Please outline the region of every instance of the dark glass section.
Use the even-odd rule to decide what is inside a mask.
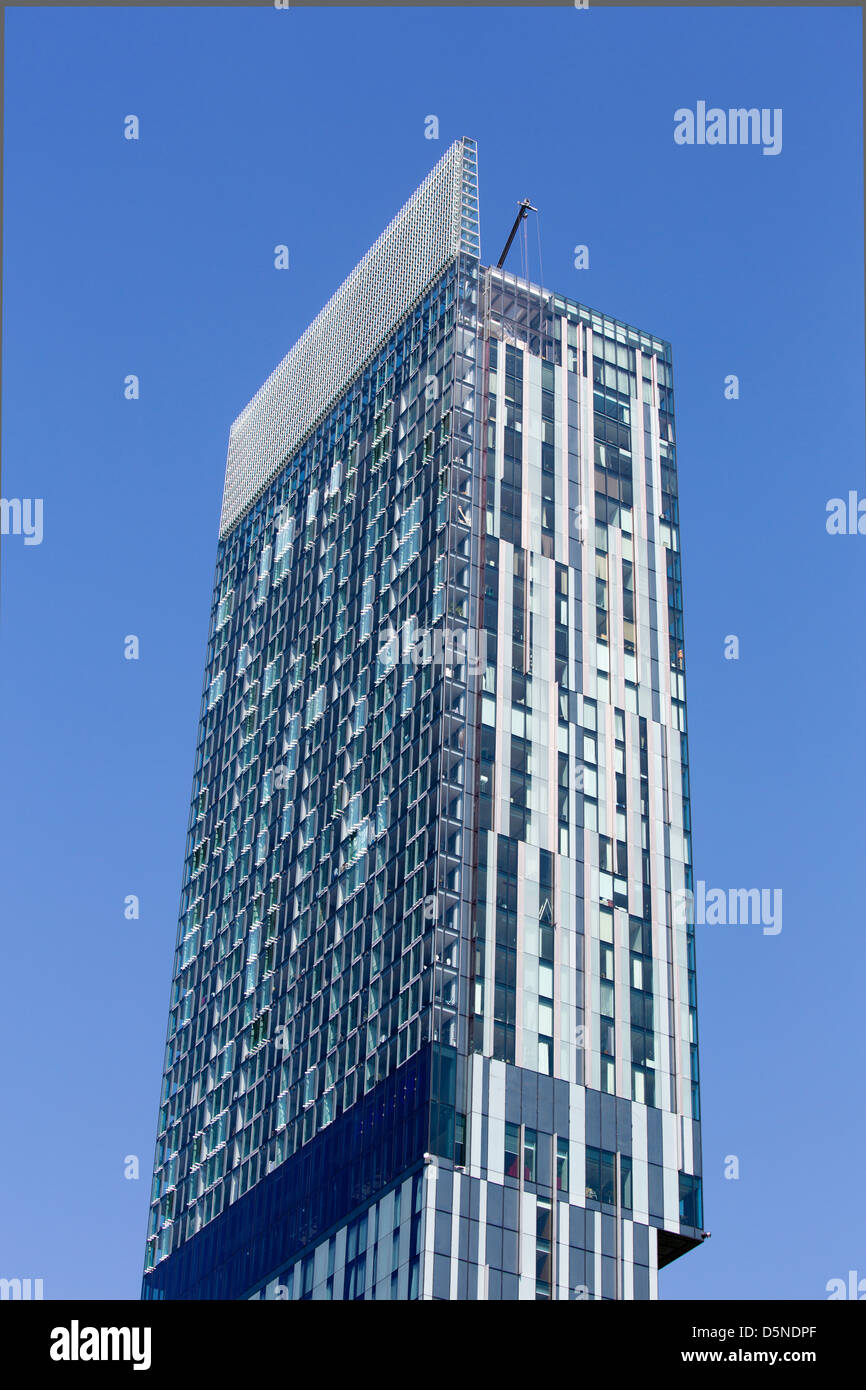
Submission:
[[[242,1298],[311,1243],[323,1240],[330,1228],[343,1222],[351,1212],[421,1160],[427,1146],[427,1127],[430,1099],[431,1051],[428,1047],[405,1063],[307,1144],[144,1277],[143,1299],[229,1300]]]

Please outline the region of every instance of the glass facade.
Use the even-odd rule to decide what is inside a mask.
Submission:
[[[144,1298],[495,1298],[654,1297],[657,1268],[701,1238],[700,1158],[693,930],[671,906],[691,882],[681,583],[669,346],[479,262],[476,147],[455,143],[235,425],[229,452],[172,991],[144,1281]],[[320,354],[328,399],[308,370]]]

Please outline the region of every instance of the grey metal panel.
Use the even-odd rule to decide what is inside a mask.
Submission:
[[[552,1133],[554,1128],[553,1120],[554,1116],[554,1082],[552,1077],[540,1075],[538,1082],[538,1129],[548,1134]]]
[[[475,1220],[470,1220],[465,1223],[467,1232],[466,1257],[474,1267],[484,1263],[481,1253],[481,1227],[479,1222]],[[465,1224],[461,1222],[461,1231]]]
[[[601,1097],[599,1092],[587,1090],[585,1096],[586,1144],[595,1147],[601,1147]]]
[[[521,1070],[523,1122],[531,1128],[538,1128],[538,1075],[533,1071]]]
[[[516,1231],[519,1224],[519,1196],[517,1188],[504,1188],[503,1223],[504,1227]]]
[[[595,1248],[595,1214],[586,1210],[585,1217],[584,1247],[588,1255],[594,1254]]]
[[[436,1185],[436,1206],[438,1210],[450,1212],[452,1207],[453,1191],[453,1173],[449,1168],[439,1167]]]
[[[472,1220],[476,1222],[480,1219],[480,1207],[481,1185],[479,1180],[472,1178],[469,1185],[469,1214]]]
[[[557,1079],[554,1083],[554,1096],[553,1127],[555,1132],[561,1137],[567,1137],[569,1133],[569,1088],[567,1082]]]
[[[663,1170],[661,1166],[651,1162],[648,1166],[649,1214],[660,1219],[664,1217],[663,1176]]]
[[[503,1231],[501,1227],[488,1225],[486,1229],[486,1263],[493,1269],[502,1269],[502,1261]]]
[[[586,1241],[585,1231],[586,1213],[585,1209],[571,1206],[569,1212],[569,1238],[571,1246],[584,1249]]]
[[[648,1157],[650,1163],[663,1164],[663,1132],[661,1111],[651,1107],[647,1111],[647,1119]]]
[[[505,1188],[497,1184],[488,1181],[487,1190],[487,1202],[486,1217],[488,1224],[501,1226],[503,1221],[504,1197]]]
[[[477,1186],[477,1182],[469,1178],[465,1177],[461,1180],[460,1187],[460,1202],[459,1206],[461,1219],[461,1223],[469,1218],[471,1210],[471,1190],[473,1186]]]
[[[602,1213],[601,1221],[602,1223],[602,1249],[611,1254],[616,1249],[616,1218],[612,1215]]]
[[[611,1255],[602,1254],[602,1281],[601,1294],[604,1299],[614,1299],[616,1295],[616,1261]]]
[[[449,1210],[437,1210],[435,1214],[434,1237],[434,1248],[436,1252],[446,1255],[451,1253],[451,1215]]]
[[[450,1260],[446,1257],[438,1254],[434,1256],[433,1275],[433,1297],[437,1299],[448,1300],[450,1296]]]
[[[520,1123],[522,1119],[522,1081],[523,1073],[521,1069],[510,1066],[506,1068],[505,1103],[505,1115],[507,1123]]]
[[[617,1110],[616,1097],[605,1093],[601,1095],[601,1148],[615,1153],[617,1146]]]
[[[502,1234],[502,1266],[504,1270],[517,1272],[518,1264],[518,1248],[519,1236],[517,1231],[505,1229]]]
[[[633,1256],[635,1264],[649,1266],[649,1229],[641,1223],[633,1223]]]
[[[622,1098],[617,1098],[617,1145],[622,1154],[632,1155],[632,1107],[630,1102]]]

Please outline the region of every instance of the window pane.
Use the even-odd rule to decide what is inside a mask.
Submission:
[[[568,1140],[564,1139],[558,1139],[557,1144],[557,1155],[556,1159],[557,1179],[557,1189],[561,1191],[567,1191],[569,1183],[568,1174]]]
[[[505,1124],[505,1162],[504,1167],[505,1175],[514,1178],[519,1177],[519,1126],[511,1124]]]
[[[537,1134],[535,1130],[525,1129],[524,1134],[524,1181],[536,1182]]]
[[[621,1203],[624,1208],[631,1209],[633,1205],[632,1194],[632,1158],[626,1155],[622,1155],[620,1161],[621,1183]]]

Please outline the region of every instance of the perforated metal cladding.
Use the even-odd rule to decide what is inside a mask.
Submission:
[[[453,143],[231,426],[219,536],[224,537],[278,473],[285,460],[435,278],[460,251],[479,255],[476,157],[474,141],[462,139]]]

